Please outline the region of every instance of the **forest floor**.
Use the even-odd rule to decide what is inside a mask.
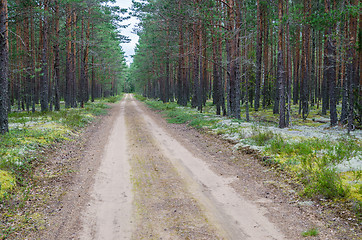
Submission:
[[[10,239],[360,239],[362,235],[360,227],[352,225],[342,216],[335,213],[332,208],[304,201],[296,193],[290,180],[276,169],[268,167],[251,154],[235,149],[234,145],[219,136],[200,131],[183,124],[170,124],[158,113],[149,109],[130,95],[125,95],[121,103],[113,104],[108,115],[89,125],[75,141],[64,143],[60,149],[47,152],[42,164],[34,170],[34,175],[38,176],[35,188],[28,196],[27,206],[20,214],[27,214],[36,231],[25,231],[12,234]]]

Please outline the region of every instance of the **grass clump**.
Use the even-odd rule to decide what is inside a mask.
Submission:
[[[306,231],[302,232],[302,235],[303,237],[316,236],[320,233],[319,232],[317,228],[314,227]]]
[[[86,114],[78,111],[74,109],[70,109],[66,110],[62,110],[64,118],[62,118],[62,122],[67,126],[73,128],[80,128],[85,126],[90,122],[92,121],[94,117],[91,113]],[[96,110],[99,111],[99,109]],[[88,110],[83,110],[86,111]]]
[[[104,102],[111,103],[115,103],[119,101],[123,98],[123,94],[119,94],[121,95],[111,96],[103,99]]]
[[[201,115],[202,116],[199,116],[190,122],[189,125],[195,128],[200,129],[204,127],[213,128],[215,127],[215,123],[216,124],[221,120],[217,119],[208,117],[205,117]]]
[[[318,195],[328,199],[341,198],[346,197],[349,193],[349,186],[343,185],[341,179],[334,169],[322,168],[310,171],[306,178],[304,178],[305,188],[303,194],[309,197],[319,196]]]
[[[249,138],[254,141],[254,143],[258,146],[263,146],[267,145],[267,143],[275,137],[275,135],[273,131],[267,130],[260,130],[253,126],[252,128],[252,132],[253,132],[251,137]]]
[[[346,198],[350,192],[350,186],[347,184],[343,184],[341,176],[333,165],[351,157],[355,151],[353,149],[358,149],[358,145],[351,142],[350,143],[342,142],[334,142],[327,140],[314,138],[301,140],[302,141],[287,141],[279,136],[272,140],[266,150],[269,153],[273,154],[282,158],[285,164],[290,166],[293,171],[297,173],[297,175],[305,187],[302,194],[309,197],[323,197],[328,199],[341,198]],[[348,151],[344,150],[349,143]]]
[[[166,115],[168,119],[166,120],[170,123],[174,123],[179,124],[186,123],[194,119],[194,116],[193,116],[178,109],[172,109],[167,111],[166,110]]]

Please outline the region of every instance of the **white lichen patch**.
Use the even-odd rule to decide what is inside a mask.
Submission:
[[[362,171],[362,154],[358,154],[360,155],[353,157],[350,159],[346,159],[341,163],[334,166],[337,172],[341,172],[356,171]]]

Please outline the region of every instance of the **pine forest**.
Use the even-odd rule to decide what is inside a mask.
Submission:
[[[206,239],[210,240],[271,239],[362,239],[362,1],[357,0],[15,0],[0,0],[0,239]]]
[[[185,105],[189,102],[201,112],[208,98],[212,100],[217,109],[215,113],[249,120],[249,109],[259,110],[273,107],[273,113],[279,115],[279,128],[289,127],[291,115],[298,115],[303,119],[307,118],[311,107],[317,107],[324,115],[329,114],[331,126],[348,124],[349,130],[361,125],[361,101],[362,97],[361,86],[362,80],[360,72],[362,62],[361,39],[361,3],[357,0],[346,1],[316,0],[277,1],[199,0],[188,0],[172,1],[162,0],[136,3],[133,8],[141,20],[139,33],[140,39],[133,65],[134,77],[137,85],[147,97],[158,98],[165,102],[175,100],[181,105]],[[240,112],[242,106],[245,110],[242,117]]]
[[[8,131],[7,113],[13,111],[60,111],[60,101],[64,101],[66,108],[83,107],[85,102],[106,96],[116,95],[119,88],[121,74],[126,67],[124,55],[119,43],[127,41],[127,37],[120,34],[122,27],[123,14],[127,10],[107,4],[110,1],[96,1],[48,0],[41,1],[33,0],[1,0],[1,43],[0,112],[0,130],[2,134]]]

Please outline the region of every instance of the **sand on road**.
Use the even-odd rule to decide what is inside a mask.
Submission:
[[[248,201],[238,194],[230,185],[236,179],[220,176],[213,172],[204,161],[193,154],[169,134],[140,107],[140,103],[131,95],[126,95],[119,105],[120,110],[112,128],[99,169],[95,176],[95,181],[90,194],[91,199],[82,216],[82,230],[79,235],[81,239],[285,239],[283,233],[265,217],[266,210]]]

